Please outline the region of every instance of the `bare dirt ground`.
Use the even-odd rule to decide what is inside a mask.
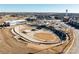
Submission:
[[[26,42],[28,43],[22,43],[18,41],[14,38],[14,36],[11,32],[11,28],[3,28],[1,29],[0,30],[0,53],[21,53],[19,54],[26,53],[39,53],[37,54],[44,53],[48,53],[46,54],[53,53],[51,54],[56,53],[63,53],[71,46],[72,42],[71,40],[69,43],[66,42],[62,45],[54,47],[46,45],[46,46],[42,44],[40,45],[35,44],[31,43]],[[0,22],[3,22],[5,20],[0,20]],[[5,19],[4,17],[3,19]],[[78,43],[78,42],[77,41],[77,43]],[[78,47],[77,48],[78,50]]]
[[[79,30],[75,29],[76,34],[76,38],[74,44],[72,48],[69,52],[71,54],[79,54]]]

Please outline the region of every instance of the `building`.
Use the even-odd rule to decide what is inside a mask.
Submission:
[[[24,24],[26,23],[26,20],[9,20],[4,22],[7,24],[8,22],[11,26],[12,25]]]

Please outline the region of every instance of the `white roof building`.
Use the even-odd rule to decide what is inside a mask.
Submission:
[[[10,23],[10,25],[13,25],[22,24],[26,23],[26,20],[7,20],[9,21],[5,21],[5,23]]]

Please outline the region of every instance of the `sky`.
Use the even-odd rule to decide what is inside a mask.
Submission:
[[[60,12],[58,13],[62,12],[62,13],[66,11],[67,8],[68,10],[68,12],[71,13],[79,13],[79,4],[0,4],[0,12]]]

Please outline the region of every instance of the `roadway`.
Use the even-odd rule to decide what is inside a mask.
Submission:
[[[79,30],[77,29],[75,29],[76,37],[74,44],[72,48],[69,53],[72,54],[79,54]]]

